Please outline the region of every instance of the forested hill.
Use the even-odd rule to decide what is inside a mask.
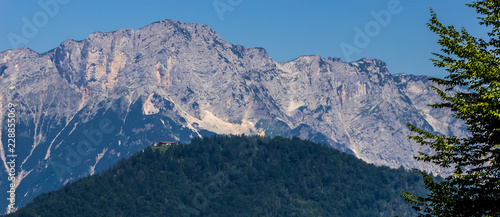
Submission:
[[[190,144],[178,144],[167,147],[148,148],[128,159],[119,161],[113,168],[67,185],[57,191],[40,195],[26,206],[8,217],[24,216],[60,217],[75,216],[225,216],[354,216],[410,216],[414,215],[409,206],[400,195],[401,188],[411,192],[422,192],[420,175],[414,172],[408,172],[401,168],[397,170],[368,164],[352,156],[322,145],[298,139],[249,137],[241,136],[216,136],[211,138],[193,139]]]

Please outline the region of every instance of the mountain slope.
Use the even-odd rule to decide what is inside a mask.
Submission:
[[[23,216],[104,216],[108,217],[117,216],[315,216],[411,216],[415,214],[399,194],[402,189],[422,192],[422,180],[417,172],[409,172],[370,165],[352,156],[324,146],[297,139],[246,137],[213,137],[202,139],[195,139],[188,145],[174,145],[165,151],[161,151],[148,148],[143,152],[121,161],[111,169],[67,185],[60,190],[39,196],[33,202],[8,217]]]
[[[131,155],[158,140],[187,142],[194,137],[218,134],[249,134],[295,136],[327,144],[371,163],[393,167],[419,168],[441,174],[446,173],[435,166],[414,161],[413,156],[419,151],[428,151],[408,140],[406,136],[410,133],[405,123],[409,122],[426,130],[461,136],[465,134],[464,125],[450,118],[450,112],[430,109],[425,104],[439,101],[426,78],[407,75],[391,75],[382,61],[368,58],[349,63],[336,58],[324,58],[317,56],[304,56],[288,62],[280,63],[273,61],[262,48],[247,48],[227,43],[206,25],[184,23],[166,19],[137,30],[128,29],[107,33],[95,32],[83,41],[68,40],[53,50],[40,55],[26,48],[0,52],[0,120],[3,124],[0,149],[2,162],[6,169],[6,106],[9,101],[17,102],[19,122],[17,129],[18,174],[17,181],[18,203],[21,207],[37,195],[57,188],[66,183],[108,168],[120,159]],[[6,170],[0,171],[1,182],[7,183]],[[0,206],[7,207],[6,201],[1,201]],[[0,190],[7,191],[6,186],[2,184]]]

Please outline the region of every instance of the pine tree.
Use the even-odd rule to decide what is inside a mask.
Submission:
[[[412,131],[419,135],[409,137],[421,145],[429,147],[434,151],[430,154],[421,153],[415,158],[421,161],[434,163],[443,167],[453,169],[453,174],[439,182],[434,181],[432,177],[422,172],[425,182],[425,187],[430,191],[427,196],[422,197],[403,192],[403,196],[412,203],[421,216],[500,216],[500,180],[499,176],[500,156],[500,15],[500,0],[480,0],[466,5],[475,9],[478,14],[479,24],[485,28],[488,33],[487,37],[476,37],[470,34],[463,28],[459,31],[452,26],[446,26],[438,21],[436,13],[431,9],[431,18],[428,27],[441,38],[437,42],[442,46],[441,53],[433,53],[437,58],[431,59],[436,67],[445,68],[450,74],[443,79],[431,78],[437,85],[433,87],[444,101],[430,106],[435,108],[446,109],[451,109],[454,117],[463,120],[471,134],[464,139],[453,136],[445,136],[433,133],[427,132],[409,124]],[[462,87],[468,90],[460,92],[454,91],[456,87]]]

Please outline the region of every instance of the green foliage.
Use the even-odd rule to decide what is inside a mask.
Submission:
[[[459,138],[452,136],[444,136],[427,132],[410,125],[412,131],[419,135],[409,137],[415,141],[434,150],[432,154],[419,153],[418,160],[429,162],[448,168],[453,168],[453,174],[440,183],[436,182],[428,176],[424,174],[425,187],[431,192],[427,197],[418,197],[404,192],[405,198],[412,203],[422,216],[500,216],[500,183],[499,172],[500,150],[500,69],[499,65],[500,45],[500,2],[496,0],[481,0],[466,5],[477,10],[480,25],[484,25],[488,31],[488,39],[474,37],[463,28],[459,31],[452,26],[445,26],[439,22],[435,13],[431,10],[432,17],[427,26],[440,37],[438,42],[442,47],[442,54],[434,53],[437,59],[432,59],[436,67],[444,67],[450,74],[443,79],[433,78],[434,82],[445,88],[433,87],[445,102],[431,105],[436,108],[451,109],[454,117],[464,121],[470,132],[470,136],[466,138]],[[467,86],[468,92],[452,92],[458,86]]]
[[[119,161],[113,168],[70,184],[57,191],[40,195],[32,202],[8,217],[40,215],[44,217],[61,216],[201,216],[327,216],[411,216],[416,214],[398,193],[404,188],[423,193],[422,180],[419,173],[368,164],[352,156],[322,145],[298,139],[249,137],[239,136],[216,136],[209,138],[194,138],[190,144],[171,145],[168,149],[148,148],[126,160]]]
[[[160,146],[156,146],[152,147],[151,148],[156,151],[161,151],[159,152],[163,153],[171,147],[171,145],[164,145]]]

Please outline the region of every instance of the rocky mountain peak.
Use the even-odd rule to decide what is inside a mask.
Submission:
[[[278,63],[271,59],[263,48],[248,48],[227,43],[214,31],[206,25],[184,23],[172,20],[163,20],[137,30],[123,29],[108,33],[95,32],[83,41],[67,40],[53,50],[40,55],[26,48],[0,52],[0,106],[14,99],[19,105],[19,144],[25,144],[18,155],[21,162],[18,195],[27,195],[18,202],[24,204],[38,194],[58,187],[70,181],[108,168],[121,158],[127,157],[156,141],[188,141],[194,137],[218,134],[258,134],[264,136],[295,136],[330,145],[371,163],[393,167],[419,168],[441,174],[447,173],[434,166],[415,161],[412,157],[419,151],[428,151],[407,139],[409,131],[404,123],[408,122],[422,128],[458,136],[466,134],[463,125],[452,118],[449,112],[430,109],[427,104],[439,101],[426,79],[390,74],[384,62],[368,58],[348,63],[339,58],[325,58],[318,56],[304,56],[288,62]],[[0,107],[0,122],[4,124],[5,110]],[[6,153],[4,144],[0,153]],[[2,184],[0,190],[7,191]]]
[[[388,71],[386,63],[380,60],[366,57],[354,62],[349,63],[359,68],[361,72],[362,71],[373,72],[377,72],[387,76],[388,75],[390,75],[389,71]]]

